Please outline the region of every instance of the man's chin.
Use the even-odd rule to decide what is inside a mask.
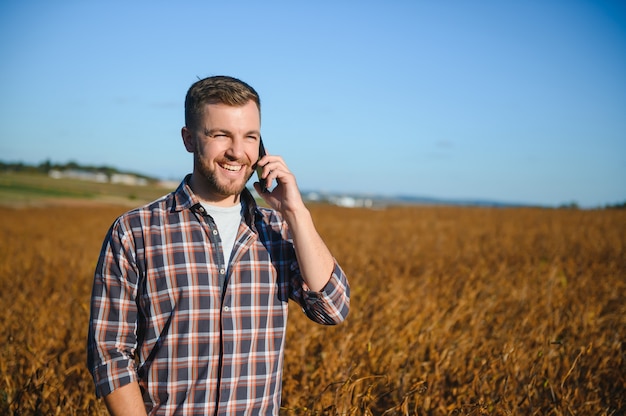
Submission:
[[[221,177],[214,172],[206,171],[208,172],[204,172],[205,184],[211,192],[225,198],[241,194],[246,187],[246,185],[252,175],[253,174],[247,175],[245,180],[242,178],[236,181]]]
[[[216,188],[217,193],[223,196],[228,197],[237,195],[241,194],[244,190],[246,186],[247,180],[246,182],[234,184],[233,183],[225,184],[218,184]]]

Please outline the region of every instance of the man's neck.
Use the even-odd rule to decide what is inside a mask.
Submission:
[[[240,194],[230,195],[222,195],[209,191],[204,184],[205,181],[194,173],[189,180],[189,186],[197,197],[203,202],[210,205],[222,207],[231,207],[240,204]]]

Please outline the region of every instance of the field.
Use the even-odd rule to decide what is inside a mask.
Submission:
[[[377,210],[348,209],[319,205],[311,207],[320,232],[349,276],[352,290],[351,314],[343,325],[327,328],[312,323],[294,306],[291,311],[283,388],[283,415],[625,415],[626,407],[626,210],[499,209],[460,207],[400,207]],[[103,404],[94,397],[92,381],[85,367],[85,342],[92,274],[102,240],[113,219],[128,207],[92,204],[34,206],[27,204],[20,208],[0,207],[0,335],[0,415],[105,415]]]

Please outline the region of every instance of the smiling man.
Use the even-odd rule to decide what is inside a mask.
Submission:
[[[240,106],[235,106],[219,103],[208,103],[203,111],[199,115],[204,116],[198,121],[191,117],[189,126],[183,127],[182,134],[186,150],[194,154],[194,169],[190,183],[192,189],[197,190],[198,196],[209,203],[221,206],[231,206],[236,204],[240,195],[253,172],[252,165],[256,164],[258,156],[260,139],[260,117],[258,105],[252,100]]]
[[[346,276],[316,231],[312,218],[301,197],[295,178],[281,157],[269,154],[260,158],[260,99],[255,89],[232,77],[216,76],[197,81],[188,91],[185,103],[185,126],[181,129],[185,148],[194,155],[193,172],[185,178],[175,191],[147,205],[125,213],[114,222],[105,239],[96,268],[92,296],[88,343],[88,366],[94,378],[97,395],[103,398],[112,415],[278,415],[280,406],[284,348],[289,298],[298,303],[309,318],[320,324],[331,325],[343,322],[349,311],[349,287]],[[259,207],[245,186],[258,164],[270,191],[265,192],[257,181],[254,186],[270,208]]]

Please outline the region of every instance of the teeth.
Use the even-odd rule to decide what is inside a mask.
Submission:
[[[242,167],[242,165],[229,165],[223,164],[225,165],[221,165],[221,167],[227,170],[235,172],[240,171]]]

